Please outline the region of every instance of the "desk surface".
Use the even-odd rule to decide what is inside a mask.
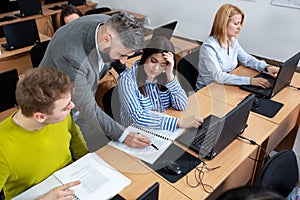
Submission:
[[[6,49],[1,46],[0,47],[1,52],[0,57],[0,61],[1,61],[9,57],[17,55],[24,53],[29,52],[34,45],[32,45],[18,49],[10,51],[4,50]],[[40,41],[43,42],[51,39],[50,37],[43,34],[39,33]],[[6,43],[6,42],[5,38],[0,38],[0,44]]]
[[[65,4],[69,3],[66,1],[62,1],[64,2],[55,3],[46,5],[42,5],[42,8],[43,14],[39,14],[25,17],[19,17],[16,19],[8,21],[0,22],[0,26],[13,23],[27,20],[31,19],[35,19],[42,18],[46,16],[49,16],[54,15],[61,12],[61,10],[51,10],[48,8],[54,7],[52,6]],[[88,7],[94,7],[98,4],[97,3],[89,1],[88,0],[86,5],[75,6],[78,8],[81,9]],[[0,14],[0,18],[6,16],[15,16],[15,14],[17,14],[21,11],[14,11],[12,12],[4,13]]]
[[[131,193],[132,190],[144,190],[156,180],[163,185],[167,184],[164,189],[161,190],[161,197],[165,197],[165,194],[170,199],[170,191],[174,196],[176,193],[176,197],[182,193],[191,199],[206,199],[210,194],[205,192],[201,187],[192,188],[186,184],[186,177],[184,177],[175,183],[174,184],[170,183],[143,163],[136,158],[119,151],[109,146],[106,146],[97,151],[97,152],[102,158],[132,180],[132,185],[120,193],[126,197],[134,197]],[[204,179],[204,183],[208,184],[215,188],[217,188],[223,183],[227,181],[227,186],[225,187],[231,188],[235,186],[239,186],[247,183],[252,178],[252,174],[254,170],[255,162],[247,157],[249,156],[256,157],[258,147],[247,142],[237,139],[212,160],[206,162],[209,168],[210,167],[222,166],[219,168],[210,172],[205,172]],[[201,93],[197,93],[194,95],[189,97],[189,107],[187,111],[181,112],[170,108],[166,113],[176,117],[182,117],[197,114],[203,117],[213,114],[220,116],[224,115],[231,110],[234,106],[227,104],[223,101],[218,100]],[[271,133],[277,128],[277,125],[267,120],[263,120],[256,115],[250,114],[248,121],[248,127],[243,134],[245,136],[254,140],[259,144],[266,140]],[[194,177],[195,170],[193,170],[187,175],[191,184],[196,184]],[[242,170],[249,173],[242,174],[236,173]],[[184,148],[195,156],[197,156],[197,154],[185,148]],[[142,178],[146,182],[144,183],[139,182]],[[260,122],[262,125],[258,127],[257,126]],[[123,164],[128,162],[132,165]],[[238,176],[233,176],[233,174],[238,174]],[[154,181],[149,181],[149,179]],[[169,187],[170,185],[173,189]]]
[[[225,85],[216,83],[212,83],[198,91],[203,94],[207,95],[225,102],[231,105],[235,106],[245,97],[250,94],[250,93],[240,89],[239,87],[231,85]],[[271,99],[277,101],[284,104],[282,108],[279,113],[272,118],[268,118],[260,115],[259,116],[263,118],[271,121],[278,124],[283,121],[291,111],[299,106],[300,92],[299,90],[290,87],[286,87]],[[231,73],[239,75],[255,76],[258,72],[254,70],[247,68],[243,67],[239,67]],[[299,87],[300,83],[300,74],[295,72],[291,84]]]
[[[153,184],[158,181],[160,185],[159,192],[160,199],[177,199],[179,200],[184,199],[188,199],[186,196],[171,186],[164,180],[159,178],[143,165],[127,154],[116,149],[110,146],[106,145],[106,146],[100,149],[96,152],[100,157],[116,169],[118,170],[132,181],[130,185],[123,190],[120,195],[126,199],[135,199],[141,195],[145,191]]]

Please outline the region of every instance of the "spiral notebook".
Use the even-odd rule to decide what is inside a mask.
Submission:
[[[173,132],[165,130],[158,130],[146,128],[142,128],[134,125],[130,125],[132,126],[127,127],[125,131],[126,132],[138,133],[148,137],[153,145],[143,148],[134,148],[130,147],[123,143],[111,141],[108,144],[116,148],[136,157],[150,164],[153,164],[160,156],[173,142],[185,129],[181,128],[179,128],[175,131]]]
[[[81,184],[70,188],[75,191],[74,199],[81,200],[103,200],[111,198],[117,194],[121,191],[132,182],[126,177],[109,165],[98,156],[94,153],[89,153],[84,156],[78,160],[62,169],[57,171],[40,183],[27,190],[14,198],[12,200],[28,200],[37,199],[48,192],[53,188],[75,180],[80,180]]]

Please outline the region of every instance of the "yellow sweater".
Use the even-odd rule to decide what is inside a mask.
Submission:
[[[3,188],[5,196],[8,200],[45,179],[54,172],[64,167],[72,162],[72,158],[74,160],[79,158],[88,152],[86,145],[78,126],[73,122],[70,115],[63,121],[56,124],[52,124],[45,126],[42,130],[36,131],[29,131],[22,128],[15,124],[12,119],[13,115],[1,123],[0,124],[0,189]]]

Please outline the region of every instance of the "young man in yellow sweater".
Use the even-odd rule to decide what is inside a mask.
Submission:
[[[16,93],[16,99],[20,109],[0,124],[0,187],[3,191],[6,199],[10,199],[42,181],[54,172],[62,168],[83,156],[88,152],[86,144],[78,127],[71,119],[70,112],[74,105],[71,99],[71,95],[74,86],[68,76],[54,68],[35,68],[26,72],[20,79],[17,84]],[[73,191],[68,188],[80,184],[79,180],[65,185],[54,188],[49,188],[49,193],[40,198],[44,200],[53,199],[73,199]]]

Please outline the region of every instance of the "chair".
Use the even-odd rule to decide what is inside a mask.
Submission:
[[[111,118],[120,123],[121,122],[120,115],[120,106],[119,95],[117,85],[111,88],[103,95],[102,102],[104,110],[105,113],[108,114]]]
[[[196,84],[198,75],[197,64],[198,66],[199,55],[199,51],[195,51],[191,53],[182,58],[178,63],[177,68],[178,75],[180,83],[185,92],[186,92],[188,96],[190,92],[194,92],[196,89]]]
[[[37,44],[31,48],[30,52],[30,56],[32,64],[32,65],[34,68],[39,66],[40,63],[43,58],[44,55],[48,45],[50,41],[48,40],[49,41],[45,41]]]
[[[97,8],[90,10],[86,11],[84,15],[86,15],[97,14],[111,11],[112,10],[108,7],[99,7],[101,8]]]
[[[261,170],[257,180],[256,185],[266,187],[270,189],[274,190],[278,192],[286,198],[296,185],[299,179],[299,175],[297,162],[295,153],[291,150],[284,150],[279,152],[273,156],[266,162],[264,166]]]

